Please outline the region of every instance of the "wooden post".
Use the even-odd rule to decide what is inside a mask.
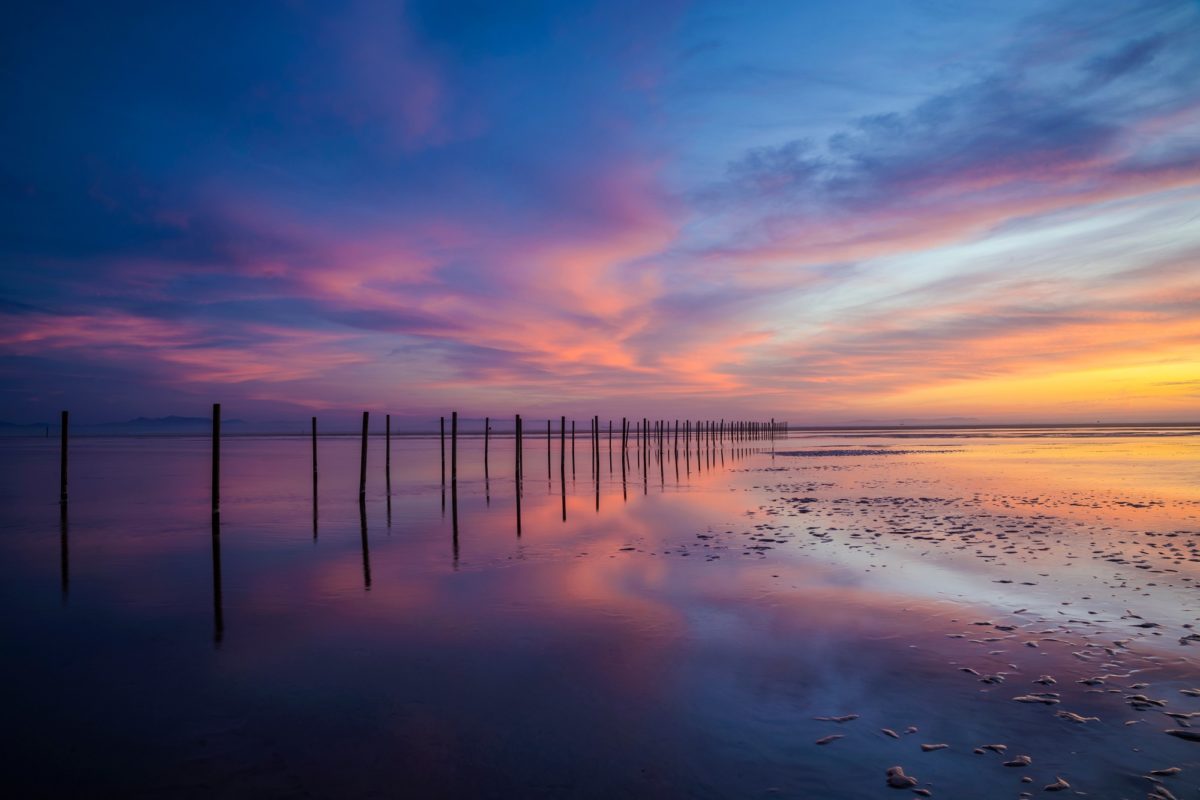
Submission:
[[[547,444],[547,474],[548,482],[550,481],[552,476],[551,467],[551,453],[552,445],[551,422],[548,418],[546,430]]]
[[[484,455],[485,478],[487,477],[488,473],[489,448],[490,432],[490,418],[485,416],[485,448]]]
[[[359,500],[360,504],[365,502],[368,435],[368,430],[369,412],[364,411],[362,418],[362,426],[360,456],[360,469]]]
[[[599,512],[600,496],[600,433],[599,418],[597,414],[593,419],[593,456],[595,472],[595,506],[597,513]]]
[[[443,415],[440,419],[440,434],[441,456],[441,482],[444,488],[446,481],[445,436],[445,419]]]
[[[385,481],[390,489],[390,413],[385,416]]]
[[[313,415],[311,422],[312,464],[312,497],[313,511],[312,515],[313,531],[313,535],[314,541],[318,536],[318,465],[317,442],[317,418]]]
[[[61,429],[60,444],[60,504],[66,504],[68,499],[68,444],[69,416],[68,411],[64,410],[61,413],[61,418],[60,425]]]
[[[212,464],[211,501],[212,513],[216,515],[219,511],[220,437],[220,404],[214,402],[212,412]]]
[[[451,451],[451,476],[452,486],[456,485],[457,479],[457,430],[458,424],[457,411],[453,411],[452,416]]]
[[[561,508],[562,521],[565,522],[567,518],[566,491],[565,468],[565,459],[566,447],[565,432],[566,428],[565,421],[565,416],[560,416],[560,486]]]
[[[522,461],[523,453],[522,445],[523,441],[521,416],[518,413],[515,417],[515,455],[516,477],[519,482],[523,472],[523,465]]]

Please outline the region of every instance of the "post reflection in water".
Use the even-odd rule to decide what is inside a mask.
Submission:
[[[364,590],[369,590],[371,587],[371,580],[370,561],[368,537],[366,511],[365,503],[360,503],[359,507],[361,544],[363,567]]]
[[[627,472],[626,468],[627,462],[627,454],[625,453],[624,448],[621,457],[621,479],[623,500],[627,502],[628,498],[627,487]]]
[[[221,568],[220,531],[220,518],[219,513],[213,513],[211,517],[211,554],[213,593],[214,644],[219,647],[223,639],[224,629]]]
[[[643,437],[642,447],[643,451],[640,459],[643,481],[643,495],[648,494],[649,455],[648,444]]]
[[[658,459],[660,470],[660,490],[665,492],[665,455],[661,448],[658,452]]]
[[[455,480],[452,486],[452,568],[457,569],[459,561],[459,536],[458,513],[457,490],[457,481]]]
[[[60,503],[60,517],[59,521],[60,533],[60,587],[62,602],[66,603],[69,591],[69,547],[68,524],[68,512],[66,503]]]

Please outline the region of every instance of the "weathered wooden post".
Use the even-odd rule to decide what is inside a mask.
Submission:
[[[318,536],[318,464],[317,441],[317,419],[314,415],[311,419],[312,470],[312,493],[313,511],[312,515],[313,533],[314,541]]]
[[[457,479],[457,433],[458,423],[457,410],[452,413],[451,455],[451,475],[452,487],[456,485]]]
[[[515,454],[516,476],[518,483],[518,494],[520,486],[519,482],[523,474],[523,441],[521,416],[518,413],[515,417]]]
[[[567,517],[566,506],[565,459],[566,447],[565,433],[566,427],[565,422],[565,416],[560,416],[560,487],[562,515],[562,519],[565,523]]]
[[[390,492],[390,414],[385,414],[385,482]]]
[[[360,469],[359,500],[360,504],[365,503],[366,481],[369,412],[363,411],[360,456]]]
[[[212,412],[212,468],[211,491],[211,510],[214,515],[219,513],[220,433],[220,404],[214,402]]]
[[[440,418],[440,439],[441,461],[441,482],[444,488],[446,481],[446,465],[445,442],[445,419],[442,415]]]
[[[490,429],[490,418],[485,416],[485,429],[484,444],[485,442],[484,455],[485,479],[487,478],[488,472]]]
[[[516,455],[515,490],[516,532],[519,539],[521,535],[521,510],[523,467],[523,427],[521,417],[518,413],[515,417],[515,445]]]
[[[69,416],[68,411],[64,410],[61,412],[60,458],[60,504],[66,505],[68,498],[68,444]]]

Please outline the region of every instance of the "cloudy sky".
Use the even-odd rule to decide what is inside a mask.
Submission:
[[[292,2],[272,3],[29,3],[9,11],[0,39],[0,420],[44,421],[66,406],[82,421],[204,412],[217,399],[238,418],[277,419],[366,408],[397,413],[772,416],[807,423],[964,417],[987,421],[1185,420],[1200,417],[1200,12],[1193,0],[720,2]]]

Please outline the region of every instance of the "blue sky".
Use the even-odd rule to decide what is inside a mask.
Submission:
[[[924,2],[757,3],[360,3],[35,5],[16,10],[3,36],[5,122],[0,127],[0,376],[0,419],[35,422],[69,406],[82,420],[199,412],[218,399],[247,419],[369,408],[422,415],[456,407],[467,413],[772,416],[812,422],[970,417],[986,421],[1192,419],[1200,390],[1200,9],[1195,2]]]

